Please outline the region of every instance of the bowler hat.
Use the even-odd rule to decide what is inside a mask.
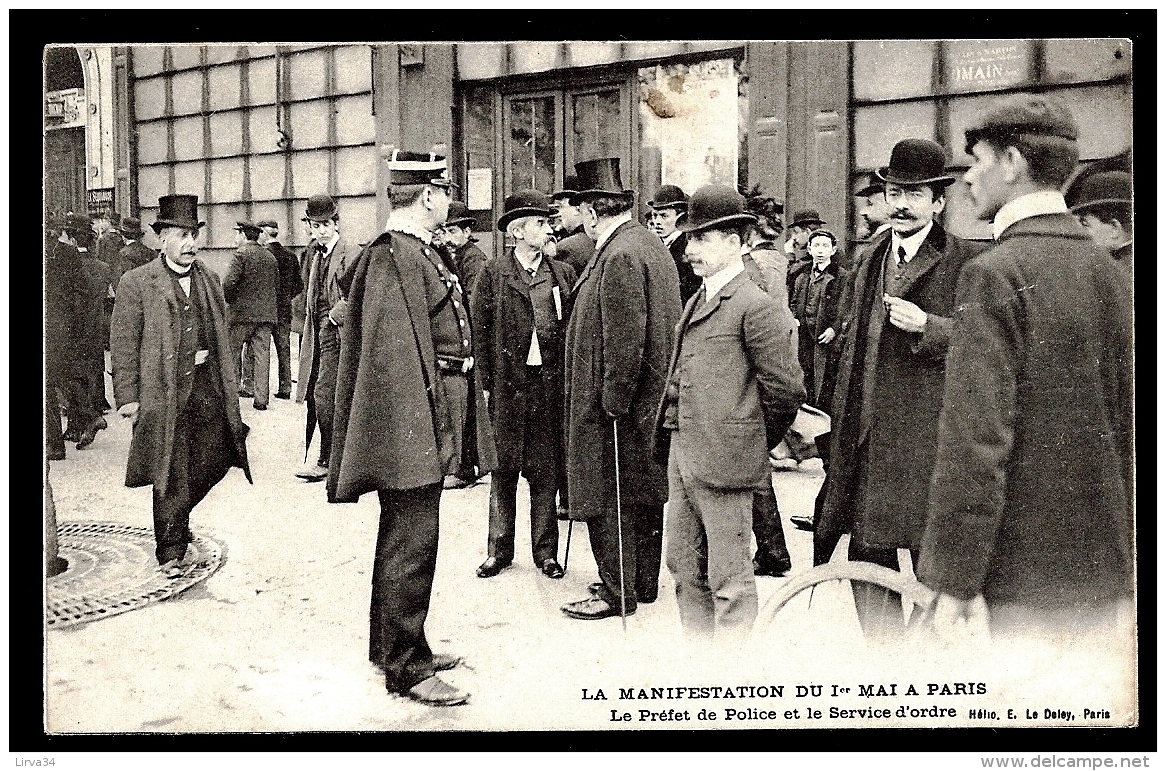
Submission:
[[[458,187],[448,177],[448,167],[445,157],[432,152],[424,153],[394,149],[388,161],[391,185],[419,185],[426,184],[443,187]]]
[[[932,140],[911,138],[899,141],[892,150],[889,165],[880,169],[875,172],[876,177],[884,182],[901,185],[941,185],[946,187],[955,181],[955,177],[945,174],[945,157],[943,147]]]
[[[570,205],[580,190],[580,180],[577,174],[565,174],[564,179],[563,188],[555,191],[551,194],[550,199],[553,202],[563,198],[567,198]]]
[[[1077,192],[1077,202],[1070,209],[1074,213],[1087,211],[1098,206],[1119,204],[1132,205],[1132,179],[1129,174],[1119,171],[1093,173],[1081,182]]]
[[[468,215],[468,208],[466,204],[460,201],[451,201],[448,211],[447,217],[444,223],[445,226],[467,226],[471,225],[476,221],[473,217]]]
[[[140,238],[144,233],[142,228],[140,219],[133,217],[124,217],[121,221],[118,229],[124,236],[135,239]]]
[[[596,196],[633,197],[635,192],[623,187],[620,174],[620,157],[606,157],[576,163],[575,167],[579,180],[578,184],[580,189],[576,198],[583,199]]]
[[[71,231],[87,232],[91,230],[91,220],[89,216],[70,212],[65,215],[64,220],[63,229]]]
[[[334,200],[331,196],[324,194],[311,196],[307,201],[306,205],[305,216],[301,221],[318,222],[323,222],[330,221],[337,213],[337,206]]]
[[[256,223],[256,226],[260,228],[270,228],[278,230],[279,228],[278,224],[275,220],[271,219],[266,219]]]
[[[1046,94],[1030,94],[1022,93],[1003,98],[979,117],[965,132],[965,149],[970,155],[975,144],[982,139],[988,138],[1002,140],[1025,134],[1058,137],[1071,141],[1078,140],[1078,126],[1071,112],[1059,98]]]
[[[669,184],[660,187],[655,195],[654,199],[647,202],[647,206],[653,209],[673,208],[678,211],[682,211],[686,210],[689,204],[689,196],[683,192],[683,190],[677,186]]]
[[[791,221],[788,225],[789,228],[800,226],[825,224],[825,222],[819,215],[818,210],[808,209],[796,211]]]
[[[159,234],[164,227],[176,227],[197,230],[204,226],[206,222],[197,220],[198,195],[175,194],[159,197],[159,212],[151,226],[155,233]]]
[[[882,183],[873,174],[861,174],[855,181],[853,187],[853,197],[864,197],[883,192],[884,188]]]
[[[504,232],[512,221],[523,217],[534,216],[549,217],[549,199],[544,193],[534,190],[521,190],[505,198],[503,215],[497,220],[497,229]]]
[[[700,232],[714,228],[729,228],[756,222],[756,217],[745,212],[745,199],[733,188],[721,185],[707,185],[697,190],[689,200],[689,207],[685,219],[677,225],[679,230],[688,233]]]

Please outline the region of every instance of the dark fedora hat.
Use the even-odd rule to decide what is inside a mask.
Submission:
[[[578,174],[566,174],[564,177],[563,188],[555,191],[551,194],[550,199],[552,202],[564,198],[568,199],[569,205],[580,191],[580,180]]]
[[[124,236],[135,239],[139,238],[144,235],[144,231],[141,226],[141,222],[139,218],[133,217],[124,217],[121,221],[118,229]]]
[[[337,213],[338,209],[335,201],[331,196],[324,194],[319,194],[311,197],[307,200],[306,205],[305,216],[301,221],[310,222],[325,222],[331,220]]]
[[[434,152],[422,153],[393,148],[391,155],[387,160],[390,171],[390,185],[418,185],[427,184],[442,187],[458,187],[449,177],[448,165],[445,157]]]
[[[675,185],[667,184],[660,187],[657,191],[654,199],[647,202],[647,206],[653,209],[675,208],[678,211],[683,211],[687,209],[689,204],[689,196],[684,193],[682,189]]]
[[[970,155],[975,144],[985,138],[1004,140],[1023,134],[1057,137],[1070,141],[1078,140],[1078,126],[1071,112],[1060,98],[1047,94],[1020,93],[1005,97],[978,116],[978,120],[965,130],[965,149]]]
[[[1108,205],[1132,205],[1132,177],[1128,173],[1120,171],[1109,171],[1090,175],[1081,182],[1077,192],[1076,201],[1071,208],[1072,213],[1086,212],[1093,208]]]
[[[448,210],[447,218],[444,223],[445,226],[457,226],[462,227],[471,225],[476,221],[473,217],[468,215],[468,207],[464,202],[458,201],[451,201]]]
[[[876,171],[877,178],[887,183],[903,185],[949,185],[955,181],[955,177],[945,174],[945,154],[942,146],[931,140],[911,138],[898,141],[892,150],[889,165]]]
[[[809,209],[795,211],[793,216],[787,227],[793,227],[811,225],[819,225],[826,223],[820,216],[818,210]]]
[[[521,190],[505,198],[503,215],[497,220],[497,229],[504,232],[512,221],[523,217],[534,216],[549,217],[549,199],[546,194],[535,190]]]
[[[596,196],[633,197],[635,192],[623,187],[620,172],[620,157],[607,157],[584,161],[575,164],[579,180],[578,184],[580,189],[576,198],[583,199]]]
[[[164,227],[177,227],[198,230],[207,223],[197,220],[198,197],[194,195],[176,194],[159,197],[159,209],[156,219],[151,225],[155,233],[159,234]]]
[[[707,185],[697,190],[689,200],[689,206],[686,216],[678,225],[678,229],[687,233],[699,232],[715,228],[728,228],[748,224],[756,221],[756,217],[745,212],[745,198],[733,188],[722,185]]]
[[[872,174],[863,174],[854,180],[852,196],[857,197],[864,197],[883,192],[885,187],[882,182]]]

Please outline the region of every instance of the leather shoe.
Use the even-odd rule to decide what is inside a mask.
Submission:
[[[443,489],[462,489],[474,486],[479,481],[476,479],[469,479],[453,475],[447,475],[443,481]]]
[[[307,467],[296,472],[295,476],[310,482],[316,482],[321,481],[327,477],[328,468],[317,463],[315,466]]]
[[[63,433],[63,440],[67,442],[77,442],[81,436],[81,430],[71,425],[66,427],[65,431]]]
[[[258,411],[264,411],[268,409],[268,405],[265,403],[262,404],[258,403],[254,403],[253,408]]]
[[[753,572],[755,576],[783,577],[789,572],[792,566],[788,559],[782,560],[770,557],[762,556],[758,556],[753,559]]]
[[[561,579],[564,575],[564,571],[560,564],[555,559],[551,559],[544,562],[541,567],[541,572],[550,579]]]
[[[598,581],[592,583],[588,585],[588,591],[593,595],[597,595],[604,585],[602,581]]]
[[[504,561],[500,560],[496,557],[490,556],[477,568],[476,575],[480,578],[490,578],[496,576],[504,569],[511,565],[513,561]]]
[[[599,597],[592,596],[586,599],[564,605],[561,609],[564,614],[571,618],[582,620],[597,620],[620,616],[620,610],[618,606],[614,606]],[[626,612],[629,616],[635,613],[634,608]]]
[[[418,702],[432,706],[452,706],[464,704],[469,700],[469,693],[459,690],[434,675],[403,691],[401,695]]]
[[[95,438],[97,431],[108,428],[107,422],[104,418],[99,416],[86,428],[79,437],[76,449],[81,450],[86,448],[92,444]]]
[[[812,517],[800,516],[792,516],[790,519],[791,522],[797,529],[805,531],[813,532],[815,527],[814,519]]]
[[[173,580],[182,577],[183,570],[179,559],[172,559],[160,565],[159,569],[167,579]]]
[[[291,398],[290,392],[278,392],[274,394],[274,398],[286,400]]]
[[[563,521],[570,521],[570,511],[568,507],[559,505],[556,509],[556,515],[558,520]]]
[[[240,398],[254,398],[254,393],[250,391],[244,389],[240,389],[238,393]]]
[[[455,668],[463,662],[463,658],[452,654],[438,653],[432,654],[432,665],[434,670],[438,672],[451,670]]]

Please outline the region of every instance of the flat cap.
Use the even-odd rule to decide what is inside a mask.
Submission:
[[[1049,94],[1033,94],[1023,93],[1005,97],[980,115],[976,121],[965,131],[965,150],[970,154],[975,144],[983,138],[1005,139],[1023,134],[1057,137],[1073,141],[1078,139],[1078,126],[1072,114],[1062,100]]]

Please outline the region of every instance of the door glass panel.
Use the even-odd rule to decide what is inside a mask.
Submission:
[[[569,144],[570,148],[569,165],[590,159],[621,156],[621,101],[619,88],[595,93],[572,94],[570,98],[571,111]]]
[[[555,133],[555,99],[551,96],[516,98],[508,102],[507,124],[509,133],[508,152],[509,188],[507,193],[523,189],[534,189],[550,193],[555,185],[555,162],[557,154],[557,145]]]

